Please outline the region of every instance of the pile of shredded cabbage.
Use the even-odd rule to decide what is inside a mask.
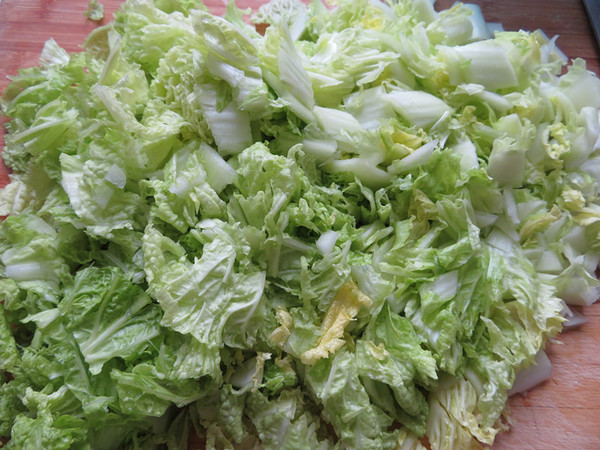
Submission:
[[[127,0],[110,24],[91,33],[82,52],[69,55],[51,39],[45,46],[39,67],[22,70],[2,95],[2,109],[8,119],[3,158],[14,174],[0,194],[0,233],[2,314],[0,320],[0,435],[10,437],[6,448],[187,448],[189,434],[197,433],[209,449],[260,445],[265,449],[342,448],[462,449],[494,441],[516,373],[532,364],[548,339],[560,332],[569,304],[589,304],[598,297],[600,141],[600,80],[578,59],[568,68],[554,43],[539,32],[498,32],[493,36],[477,10],[460,5],[437,14],[429,0],[341,1],[336,7],[278,0],[257,10],[251,20],[270,24],[263,37],[231,3],[221,19],[193,0]]]

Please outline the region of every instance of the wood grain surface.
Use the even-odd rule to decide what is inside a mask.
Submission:
[[[600,303],[580,309],[590,320],[578,329],[564,332],[546,350],[554,366],[553,378],[527,394],[512,397],[509,401],[513,426],[510,431],[499,436],[493,448],[505,450],[514,449],[600,449]],[[28,67],[36,64],[45,41],[51,36],[68,51],[78,51],[84,37],[99,24],[84,17],[83,13],[87,6],[87,0],[0,0],[0,92],[8,83],[7,76],[16,74],[19,67]],[[582,4],[579,0],[478,0],[486,19],[491,22],[501,22],[506,30],[532,30],[540,28],[550,37],[558,35],[558,46],[571,58],[581,57],[587,60],[589,69],[600,74],[600,54]],[[105,8],[105,18],[100,24],[107,23],[120,2],[116,0],[101,0]],[[225,1],[213,0],[205,2],[216,14],[224,12]],[[238,7],[252,7],[263,2],[254,0],[237,0]],[[6,169],[2,166],[0,170],[0,187],[8,181]],[[437,9],[449,7],[454,1],[441,0],[436,5]]]

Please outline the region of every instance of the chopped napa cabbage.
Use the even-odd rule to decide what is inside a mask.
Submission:
[[[81,52],[69,54],[50,39],[43,48],[39,67],[25,69],[11,79],[0,100],[6,133],[2,158],[12,170],[9,183],[0,192],[0,238],[0,436],[9,437],[7,448],[187,448],[190,434],[196,433],[208,448],[270,448],[451,449],[491,445],[504,426],[507,396],[550,375],[543,346],[565,326],[582,323],[565,304],[589,305],[599,297],[600,224],[600,82],[581,59],[571,62],[543,32],[506,32],[484,20],[478,7],[459,5],[437,12],[432,0],[339,0],[329,8],[319,1],[275,0],[252,13],[229,3],[222,18],[214,16],[197,0],[126,0],[111,23],[92,31]]]

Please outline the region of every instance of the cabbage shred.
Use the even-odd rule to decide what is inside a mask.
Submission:
[[[334,7],[281,0],[259,8],[252,20],[270,25],[262,37],[232,3],[223,19],[193,0],[127,0],[109,24],[91,33],[82,52],[69,55],[50,39],[37,68],[22,69],[2,95],[2,110],[8,120],[3,158],[14,173],[0,195],[0,213],[8,216],[0,225],[2,315],[0,321],[0,435],[10,437],[6,448],[187,448],[189,434],[197,433],[209,449],[261,444],[264,448],[361,448],[448,449],[490,444],[505,426],[502,415],[517,372],[531,365],[549,338],[560,332],[567,304],[589,304],[598,297],[600,137],[600,82],[579,59],[567,67],[554,42],[539,32],[490,32],[476,10],[459,5],[438,14],[428,0],[342,1]]]

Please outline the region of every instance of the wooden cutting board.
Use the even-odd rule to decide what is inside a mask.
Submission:
[[[565,332],[546,349],[554,367],[553,378],[525,395],[517,395],[510,400],[513,424],[512,430],[499,436],[493,448],[506,450],[513,449],[600,449],[600,302],[593,306],[580,309],[590,320],[578,329]],[[45,40],[52,37],[68,51],[78,51],[86,35],[98,25],[84,17],[83,13],[87,6],[87,0],[0,0],[0,91],[8,84],[7,76],[16,74],[18,67],[28,67],[36,64]],[[589,69],[600,74],[600,54],[582,4],[579,0],[549,0],[542,2],[531,0],[478,0],[488,21],[502,23],[507,30],[532,30],[540,28],[550,36],[559,35],[558,45],[570,58],[581,57],[587,60]],[[116,0],[101,0],[105,7],[105,18],[100,24],[108,23],[120,2]],[[205,3],[218,15],[224,11],[225,1],[210,0]],[[258,0],[238,0],[237,5],[242,8],[255,7],[262,2]],[[0,187],[8,181],[6,168],[0,166]],[[452,6],[453,0],[440,0],[437,5],[438,9]]]

